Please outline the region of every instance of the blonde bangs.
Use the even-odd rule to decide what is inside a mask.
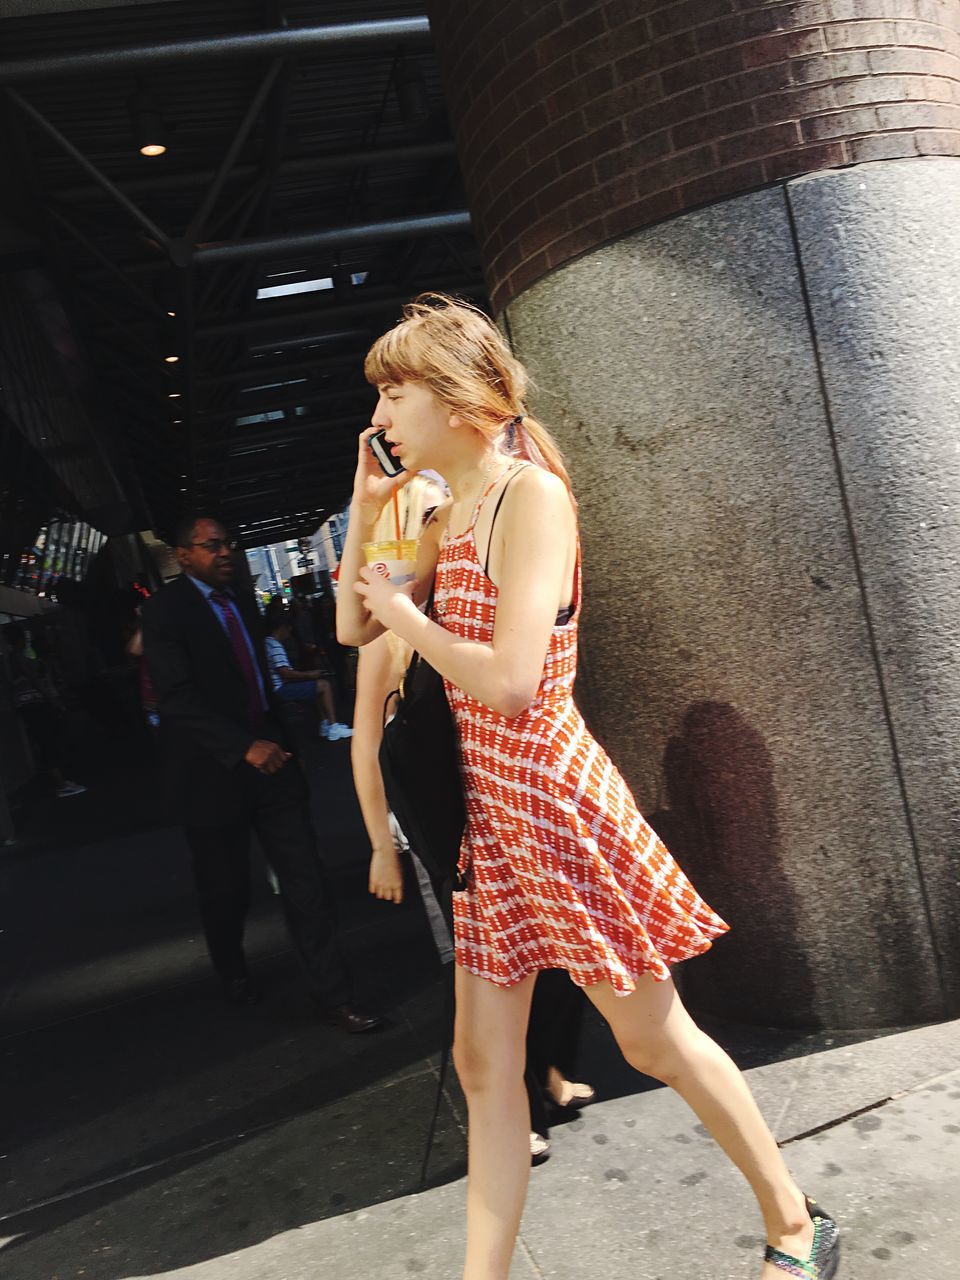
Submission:
[[[383,334],[369,350],[364,363],[364,376],[372,386],[377,387],[385,384],[398,385],[406,381],[422,381],[424,371],[423,342],[418,340],[417,327],[405,319]]]

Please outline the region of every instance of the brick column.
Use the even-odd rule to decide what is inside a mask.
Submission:
[[[604,242],[703,204],[805,173],[879,159],[960,155],[960,4],[952,0],[573,0],[435,0],[430,9],[467,187],[484,253],[494,306],[498,310],[549,271]]]

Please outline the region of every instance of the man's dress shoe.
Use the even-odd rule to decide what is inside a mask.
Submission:
[[[223,982],[222,986],[225,998],[229,1003],[241,1007],[250,1007],[259,1003],[262,998],[262,991],[248,978],[241,978]]]
[[[317,1017],[321,1022],[352,1034],[366,1033],[380,1028],[383,1024],[383,1020],[380,1016],[369,1013],[350,1003],[344,1003],[334,1006],[317,1005]]]

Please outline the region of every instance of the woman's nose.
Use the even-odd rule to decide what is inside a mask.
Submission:
[[[387,411],[387,403],[384,397],[380,397],[378,401],[371,419],[371,424],[379,429],[384,429],[390,426],[390,417]]]

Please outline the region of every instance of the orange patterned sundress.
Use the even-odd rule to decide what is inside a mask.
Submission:
[[[553,629],[538,691],[531,705],[516,718],[507,718],[445,681],[459,737],[467,816],[460,865],[469,867],[468,889],[454,895],[456,962],[468,971],[505,988],[542,969],[563,968],[580,987],[608,980],[617,994],[628,995],[643,972],[663,981],[673,964],[704,952],[729,927],[702,899],[639,811],[626,783],[588,731],[572,697],[577,659],[577,633],[581,602],[581,569],[578,549],[574,609],[569,621]],[[442,541],[436,572],[434,615],[442,627],[466,639],[488,643],[493,636],[498,591],[479,563],[473,533],[482,504],[502,477],[497,477],[478,500],[468,529]]]

